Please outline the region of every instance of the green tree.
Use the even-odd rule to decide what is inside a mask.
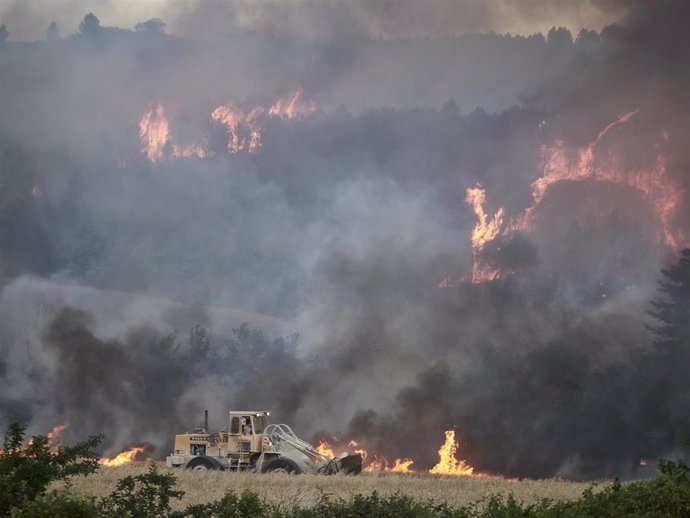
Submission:
[[[294,356],[300,336],[296,334],[272,339],[261,330],[252,330],[245,321],[237,328],[232,329],[233,337],[224,341],[226,348],[226,359],[244,368],[250,368],[255,367],[268,359],[275,360],[282,357],[290,357]]]
[[[56,42],[60,40],[60,36],[57,24],[53,21],[51,22],[46,31],[46,42]]]
[[[81,22],[79,26],[79,32],[86,35],[94,35],[98,33],[101,29],[100,22],[98,18],[92,13],[88,13]]]
[[[165,29],[165,23],[161,19],[157,18],[153,18],[144,22],[137,23],[134,30],[141,32],[146,32],[154,34],[163,34]]]
[[[648,312],[658,322],[648,327],[652,333],[655,345],[661,349],[674,353],[674,357],[690,348],[690,249],[685,249],[680,252],[677,262],[669,268],[662,270],[662,278],[659,282],[659,290],[661,297],[651,303],[653,309]]]
[[[8,516],[13,507],[20,508],[44,494],[49,484],[54,481],[66,480],[74,476],[91,474],[98,469],[98,454],[92,450],[102,441],[102,436],[92,436],[86,441],[70,446],[52,448],[47,437],[41,435],[35,436],[25,445],[25,428],[18,424],[11,424],[5,434],[2,450],[0,454],[0,516]]]
[[[203,325],[199,324],[191,328],[188,341],[189,347],[189,351],[192,361],[203,361],[208,358],[210,351],[211,336],[207,327]]]

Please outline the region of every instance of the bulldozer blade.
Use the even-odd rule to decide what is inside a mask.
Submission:
[[[346,474],[350,474],[355,475],[360,474],[362,470],[362,456],[358,453],[356,454],[351,454],[339,459],[340,471]]]

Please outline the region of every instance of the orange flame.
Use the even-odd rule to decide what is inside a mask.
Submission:
[[[157,103],[156,106],[145,112],[139,123],[139,133],[142,152],[151,162],[156,163],[161,162],[169,157],[177,158],[206,157],[207,153],[203,146],[194,144],[183,145],[173,142],[170,135],[169,124],[165,111],[161,103]]]
[[[564,144],[562,140],[556,141],[556,145],[551,149],[544,147],[542,151],[546,153],[546,159],[543,167],[544,175],[532,183],[534,206],[540,203],[550,186],[559,181],[566,180],[581,180],[590,178],[607,180],[611,181],[623,172],[619,171],[612,171],[608,169],[597,170],[594,166],[594,160],[596,153],[596,147],[609,132],[616,127],[630,121],[640,110],[635,110],[621,115],[613,122],[600,131],[595,140],[586,147],[578,151],[579,161],[575,164],[571,164],[564,154]],[[597,174],[604,177],[597,178]],[[618,180],[625,181],[619,178]]]
[[[386,469],[386,471],[394,472],[399,473],[408,473],[412,472],[411,467],[414,462],[408,458],[403,459],[395,459],[394,464],[392,467]]]
[[[367,472],[372,472],[376,471],[383,472],[409,473],[414,471],[411,468],[414,461],[408,458],[402,459],[395,459],[394,463],[391,467],[386,458],[374,455],[372,459],[363,469]],[[355,452],[360,454],[363,460],[366,461],[369,455],[367,451],[361,448],[359,449],[355,449]],[[357,448],[358,444],[356,441],[350,441],[349,446]]]
[[[466,202],[472,206],[477,218],[477,222],[473,230],[471,239],[473,248],[483,248],[486,244],[497,236],[501,228],[504,214],[504,209],[499,209],[490,219],[485,212],[483,206],[486,199],[485,194],[485,190],[479,186],[472,189],[467,189]]]
[[[408,458],[402,459],[395,459],[391,466],[385,457],[379,457],[374,455],[372,459],[363,469],[368,472],[378,471],[383,472],[409,473],[413,471],[411,467],[414,461]],[[325,440],[320,440],[315,449],[322,455],[329,458],[337,458],[334,447]],[[348,444],[348,447],[353,448],[355,453],[359,453],[365,461],[369,456],[367,451],[361,448],[357,449],[358,443],[352,439]],[[348,452],[344,451],[340,455],[344,455]],[[332,438],[337,442],[337,438]]]
[[[159,162],[164,159],[164,151],[169,139],[169,125],[163,107],[161,103],[157,103],[156,106],[144,113],[139,123],[139,133],[142,147],[142,151],[149,160],[154,163]]]
[[[384,471],[385,467],[383,463],[383,460],[374,455],[372,459],[363,469],[365,472]]]
[[[374,455],[371,461],[364,467],[364,471],[370,472],[411,473],[415,471],[411,467],[414,462],[413,460],[408,458],[400,459],[399,458],[394,460],[393,465],[390,465],[388,461],[385,457],[379,457]],[[364,454],[362,458],[367,458]],[[362,453],[358,450],[360,454]]]
[[[312,114],[316,109],[315,100],[303,100],[303,90],[299,87],[289,95],[277,101],[268,109],[262,106],[256,106],[246,113],[232,104],[217,106],[210,115],[211,120],[225,126],[228,136],[227,151],[232,154],[243,152],[254,153],[261,147],[262,137],[261,118],[265,116],[289,119]],[[153,107],[145,112],[139,123],[139,131],[142,153],[154,164],[169,158],[202,158],[210,156],[210,152],[204,144],[188,144],[184,145],[174,142],[170,133],[170,126],[162,104],[158,103]]]
[[[445,432],[445,442],[438,451],[439,462],[428,472],[434,474],[459,475],[464,475],[468,476],[474,474],[474,469],[464,460],[458,460],[456,456],[459,446],[455,439],[455,433],[452,429]]]
[[[48,448],[51,454],[56,454],[63,444],[63,433],[65,429],[69,427],[68,422],[54,426],[46,435]],[[34,437],[30,437],[26,442],[29,446],[33,443]],[[21,445],[17,450],[23,450],[25,446]],[[0,455],[4,454],[4,450],[0,448]]]
[[[336,456],[332,448],[327,441],[321,440],[315,448],[320,454],[326,457],[331,458],[335,458]]]
[[[490,217],[484,210],[484,204],[486,200],[485,191],[480,185],[475,188],[467,189],[465,201],[473,207],[477,220],[471,236],[471,241],[473,253],[473,261],[471,278],[471,282],[476,284],[486,281],[495,279],[500,276],[500,270],[481,264],[480,255],[487,243],[495,239],[501,231],[505,212],[502,207]]]
[[[70,426],[66,423],[55,425],[51,431],[47,433],[48,442],[50,446],[50,451],[54,453],[62,446],[63,442],[63,431]]]
[[[119,466],[133,462],[137,456],[144,452],[145,448],[144,446],[137,446],[126,450],[125,450],[113,457],[109,458],[100,459],[99,462],[100,465],[108,467],[114,467]]]
[[[211,119],[224,125],[228,133],[228,143],[227,148],[228,152],[234,154],[243,151],[254,152],[261,146],[261,128],[259,122],[259,118],[264,114],[265,110],[263,107],[256,107],[246,114],[241,110],[231,105],[217,107],[212,113]]]
[[[316,105],[314,100],[310,100],[306,101],[302,99],[303,93],[304,93],[302,88],[297,88],[290,96],[280,99],[269,108],[268,113],[271,116],[291,119],[300,116],[308,116],[316,111]]]
[[[539,205],[552,185],[561,181],[581,181],[585,180],[604,181],[631,187],[638,190],[646,197],[653,208],[661,226],[660,239],[675,249],[679,248],[683,239],[671,230],[671,219],[675,214],[682,198],[681,191],[671,180],[667,173],[666,158],[660,151],[651,166],[637,170],[630,170],[623,166],[619,156],[613,153],[602,156],[597,153],[605,137],[618,127],[627,124],[635,118],[640,110],[635,110],[623,114],[600,131],[594,141],[584,148],[579,149],[575,154],[575,159],[570,158],[563,140],[557,140],[552,147],[542,146],[543,175],[532,183],[533,202],[518,221],[517,226],[525,231],[531,229],[535,208]],[[660,132],[660,139],[664,142],[669,140],[669,133],[665,129]]]
[[[174,158],[205,158],[208,154],[207,150],[203,146],[194,144],[181,145],[177,144],[173,144],[172,147],[172,153],[171,153]]]
[[[437,288],[441,289],[445,289],[454,287],[454,284],[451,275],[447,275],[437,284]]]
[[[466,202],[473,207],[477,220],[471,236],[473,259],[471,282],[478,283],[498,278],[505,273],[494,267],[481,264],[481,254],[487,243],[493,240],[500,234],[506,235],[516,230],[532,231],[536,209],[553,185],[561,181],[603,181],[631,187],[638,190],[647,198],[660,224],[660,240],[673,248],[678,249],[687,244],[687,240],[680,230],[672,230],[671,222],[676,213],[682,199],[682,191],[667,174],[667,159],[659,149],[670,139],[669,134],[664,128],[660,133],[660,143],[657,147],[657,156],[652,165],[634,171],[624,165],[616,152],[601,153],[601,145],[606,137],[619,127],[629,123],[638,115],[639,109],[622,114],[600,131],[590,144],[570,154],[563,140],[556,140],[553,146],[542,146],[542,175],[532,183],[532,204],[515,220],[504,224],[505,211],[501,208],[491,216],[484,211],[485,191],[480,187],[467,190]],[[444,279],[437,287],[447,287],[450,283]]]
[[[308,116],[317,109],[314,101],[306,101],[302,100],[303,90],[299,87],[291,95],[277,101],[268,109],[261,106],[256,106],[246,114],[241,110],[232,105],[225,105],[217,107],[211,115],[212,120],[225,125],[229,136],[228,147],[228,152],[234,154],[242,151],[255,152],[261,147],[262,131],[260,118],[266,114],[269,116],[290,119],[300,116]]]
[[[354,440],[351,440],[348,444],[348,446],[354,449],[355,453],[359,453],[363,460],[364,461],[367,459],[368,455],[367,451],[361,448],[356,448],[360,445]]]

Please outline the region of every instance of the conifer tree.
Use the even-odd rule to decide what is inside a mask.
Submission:
[[[649,326],[656,346],[662,349],[679,353],[690,348],[690,248],[682,250],[676,263],[669,268],[662,270],[662,278],[659,283],[660,298],[651,302],[652,308],[648,313],[656,320],[655,324]]]

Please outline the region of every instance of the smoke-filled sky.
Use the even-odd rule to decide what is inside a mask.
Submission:
[[[43,40],[48,25],[55,21],[64,33],[73,33],[85,13],[94,11],[106,25],[132,28],[138,23],[154,18],[163,19],[173,34],[189,36],[203,34],[205,38],[223,37],[238,31],[257,31],[313,37],[327,37],[331,30],[330,24],[356,23],[373,38],[408,38],[454,36],[469,32],[489,32],[520,34],[524,35],[547,31],[553,26],[565,26],[575,33],[584,28],[598,30],[626,15],[630,2],[611,0],[435,0],[424,2],[412,0],[324,0],[148,0],[144,2],[129,0],[40,0],[29,2],[18,0],[4,0],[0,4],[0,20],[12,27],[12,37],[18,41]]]
[[[145,441],[158,458],[167,455],[174,431],[197,427],[203,408],[210,409],[213,428],[223,428],[225,413],[233,407],[267,409],[308,439],[324,438],[346,445],[351,440],[385,458],[411,457],[420,471],[432,467],[445,430],[456,429],[464,458],[479,471],[517,476],[641,476],[640,460],[673,454],[689,429],[688,380],[656,346],[646,326],[661,274],[690,243],[688,73],[690,5],[683,1],[451,1],[215,1],[187,2],[2,2],[0,17],[10,36],[0,45],[0,425],[21,419],[35,433],[65,422],[69,439],[103,431],[108,454]]]

